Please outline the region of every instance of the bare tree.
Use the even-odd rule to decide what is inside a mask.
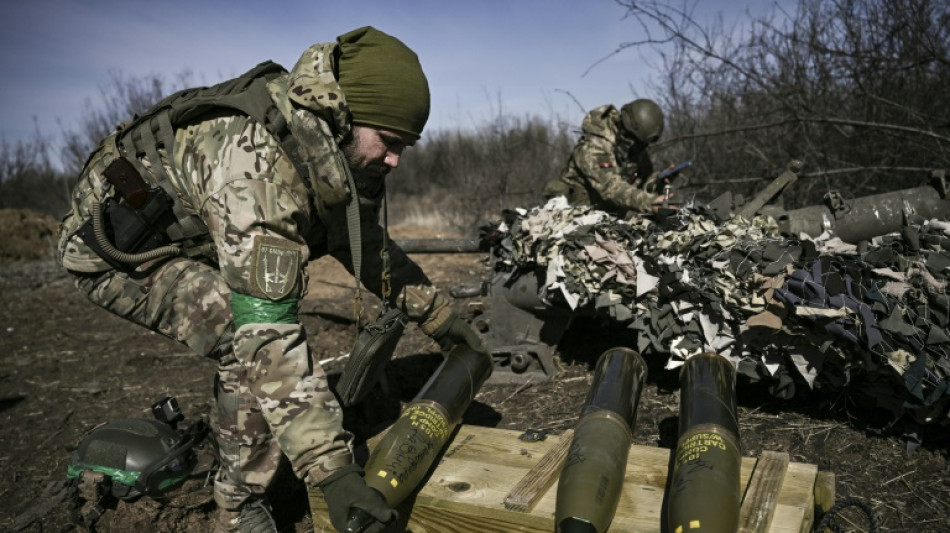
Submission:
[[[650,47],[661,55],[662,76],[652,84],[668,114],[670,135],[658,148],[694,158],[693,179],[700,194],[711,196],[727,189],[751,193],[795,158],[805,161],[804,176],[814,178],[796,186],[795,202],[814,203],[828,188],[845,189],[856,196],[919,185],[933,169],[950,167],[950,104],[946,97],[950,74],[950,4],[941,0],[801,0],[793,14],[774,7],[769,16],[754,18],[747,13],[743,23],[727,27],[721,18],[703,25],[694,17],[697,1],[685,1],[677,6],[659,1],[617,0],[645,38],[620,44],[615,53],[637,47]]]
[[[410,208],[424,202],[427,209],[446,214],[453,229],[471,231],[478,225],[498,216],[502,209],[536,204],[542,201],[542,191],[547,181],[559,174],[565,164],[574,140],[565,125],[532,117],[521,118],[500,114],[493,120],[485,123],[472,131],[437,131],[432,133],[403,160],[393,177],[400,186],[393,191],[401,195],[411,195],[417,198],[412,202],[393,202],[394,208],[401,203]]]
[[[0,209],[9,208],[23,208],[58,216],[64,213],[68,204],[64,192],[66,188],[62,174],[56,171],[51,162],[49,140],[42,135],[37,127],[32,138],[11,143],[5,140],[0,143]]]
[[[126,78],[117,72],[112,72],[110,83],[100,89],[102,100],[98,105],[86,101],[80,125],[76,130],[62,130],[64,144],[61,155],[62,169],[55,168],[51,161],[52,142],[36,128],[34,137],[14,143],[6,141],[0,142],[0,208],[24,208],[59,217],[69,208],[69,190],[89,154],[100,140],[108,135],[123,121],[145,111],[174,89],[157,75],[140,78]],[[192,75],[186,71],[178,75],[176,86],[185,86]]]
[[[76,174],[80,171],[88,156],[99,141],[110,134],[120,124],[147,110],[164,97],[181,88],[187,87],[192,76],[190,71],[184,71],[178,75],[175,83],[168,83],[161,75],[153,74],[138,78],[128,78],[119,71],[110,71],[109,82],[100,88],[101,101],[95,104],[89,100],[85,101],[79,127],[73,130],[63,130],[64,146],[62,156],[63,164],[68,173]]]

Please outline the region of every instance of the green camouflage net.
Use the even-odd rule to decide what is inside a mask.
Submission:
[[[950,311],[946,274],[950,261],[950,224],[936,220],[913,220],[899,233],[875,238],[861,249],[826,234],[815,238],[782,236],[774,219],[766,216],[721,220],[703,206],[688,205],[659,224],[645,217],[623,220],[585,206],[572,206],[556,197],[543,206],[516,212],[493,230],[501,237],[494,248],[495,269],[515,276],[529,272],[542,274],[539,296],[547,305],[590,309],[637,331],[637,349],[646,357],[664,357],[668,369],[678,368],[687,357],[710,350],[732,359],[739,372],[755,381],[767,381],[773,394],[786,399],[807,391],[842,392],[896,419],[906,415],[923,424],[946,423],[950,391],[948,315]]]

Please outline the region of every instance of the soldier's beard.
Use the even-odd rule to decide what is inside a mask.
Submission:
[[[371,198],[379,195],[390,168],[380,161],[376,162],[368,161],[362,153],[359,137],[354,136],[341,147],[345,158],[355,182],[357,191],[360,196]]]

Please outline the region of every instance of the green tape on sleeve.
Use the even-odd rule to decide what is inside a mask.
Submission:
[[[232,292],[230,297],[232,314],[236,329],[247,324],[298,324],[298,310],[299,298],[288,298],[277,301],[259,298],[238,293]]]

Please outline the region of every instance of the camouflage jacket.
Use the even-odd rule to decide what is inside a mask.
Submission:
[[[207,234],[198,238],[214,245],[199,259],[217,265],[230,290],[236,329],[234,347],[236,357],[247,365],[268,354],[278,354],[287,361],[312,361],[304,331],[297,318],[297,304],[307,291],[307,261],[330,254],[352,272],[353,267],[345,213],[348,196],[340,143],[351,131],[350,116],[343,93],[333,76],[333,42],[312,46],[291,73],[272,80],[267,88],[300,144],[307,147],[300,156],[309,170],[309,179],[303,179],[274,136],[248,116],[223,113],[176,130],[172,153],[158,151],[181,206],[207,226]],[[304,416],[301,423],[287,425],[286,436],[275,428],[279,442],[301,476],[317,484],[329,471],[351,461],[348,432],[343,432],[339,408],[319,412]],[[60,228],[59,256],[64,268],[79,272],[104,272],[111,268],[75,234],[91,214],[93,205],[102,201],[105,179],[101,173],[116,155],[105,142],[88,162],[73,195],[71,212],[65,217]],[[448,319],[451,309],[415,263],[389,240],[393,304],[400,306],[429,335]],[[382,296],[382,262],[380,254],[385,230],[379,224],[381,194],[361,199],[362,283],[376,295]],[[322,432],[324,439],[313,439],[313,430]],[[274,406],[282,404],[282,397],[271,397]],[[270,312],[280,304],[287,313]],[[142,160],[148,169],[157,162]],[[277,384],[280,376],[267,376]],[[287,390],[276,385],[272,390]]]
[[[619,111],[612,105],[605,105],[594,109],[588,113],[582,124],[582,134],[573,150],[566,167],[559,178],[551,181],[545,192],[546,196],[565,195],[571,203],[592,205],[596,208],[622,216],[629,211],[648,212],[657,195],[652,189],[655,185],[655,176],[652,163],[645,150],[631,153],[618,146],[618,132],[620,121]]]

